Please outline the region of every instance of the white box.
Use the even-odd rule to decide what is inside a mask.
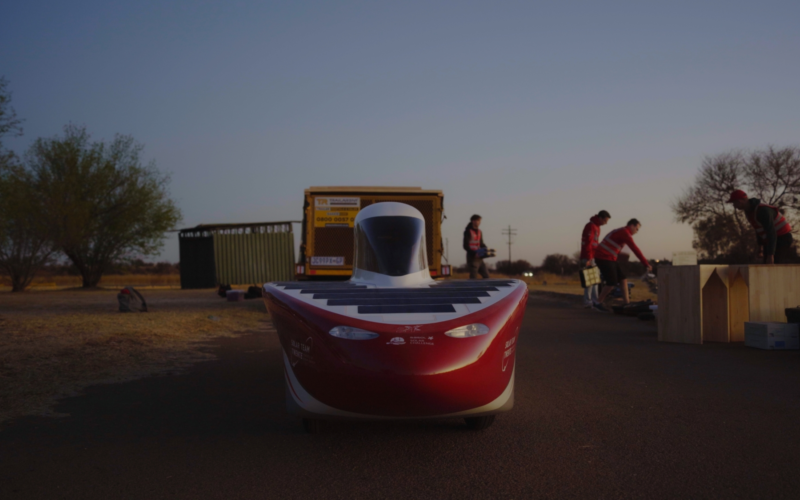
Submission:
[[[698,265],[697,255],[697,251],[682,251],[680,252],[673,252],[672,266],[693,266]]]
[[[800,349],[800,324],[772,322],[745,322],[745,345],[756,348],[772,350],[781,350]]]

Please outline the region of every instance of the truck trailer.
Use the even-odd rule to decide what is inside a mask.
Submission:
[[[408,204],[421,212],[425,220],[427,251],[427,258],[430,274],[433,278],[450,277],[451,266],[442,264],[443,251],[441,224],[444,217],[442,190],[425,190],[420,187],[381,187],[359,186],[355,187],[312,187],[305,190],[305,195],[299,260],[295,269],[296,278],[300,280],[347,280],[352,276],[354,248],[354,221],[360,210],[375,203],[391,201]]]

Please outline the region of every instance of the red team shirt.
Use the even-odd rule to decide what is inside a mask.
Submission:
[[[626,244],[643,264],[649,262],[635,243],[629,229],[625,226],[614,230],[609,233],[598,246],[594,256],[596,259],[613,261],[617,261],[618,256]]]
[[[594,216],[590,218],[590,222],[586,224],[583,230],[581,242],[581,250],[580,259],[585,260],[592,260],[595,256],[596,249],[599,244],[600,227],[599,223],[600,221],[598,216]]]

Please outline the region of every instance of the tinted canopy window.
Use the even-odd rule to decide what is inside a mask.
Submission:
[[[355,226],[356,267],[363,270],[391,276],[402,276],[417,272],[427,268],[424,232],[424,221],[413,217],[403,216],[381,216],[364,219]]]

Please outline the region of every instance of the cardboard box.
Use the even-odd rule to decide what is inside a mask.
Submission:
[[[673,252],[672,266],[694,266],[698,265],[697,252],[695,251],[682,251],[680,252]]]
[[[800,325],[791,323],[767,322],[745,322],[745,345],[757,348],[771,350],[781,350],[800,349]]]

